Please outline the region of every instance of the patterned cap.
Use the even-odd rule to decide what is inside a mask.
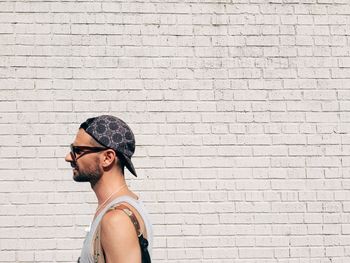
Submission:
[[[134,153],[135,149],[135,140],[134,135],[129,126],[125,122],[118,118],[110,115],[101,115],[101,116],[90,118],[83,122],[79,127],[83,129],[98,142],[105,147],[113,149],[131,173],[137,176],[135,169],[131,161],[131,158]]]

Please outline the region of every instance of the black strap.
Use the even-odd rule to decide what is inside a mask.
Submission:
[[[151,259],[147,248],[148,247],[148,243],[147,239],[144,238],[142,234],[138,237],[141,251],[142,259],[142,263],[151,263]]]

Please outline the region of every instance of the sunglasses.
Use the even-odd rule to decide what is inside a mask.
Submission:
[[[90,153],[94,153],[99,152],[105,150],[109,149],[108,148],[100,147],[80,146],[75,146],[72,144],[70,145],[71,155],[74,162],[75,162],[80,158],[86,154]],[[76,156],[79,155],[78,157]]]

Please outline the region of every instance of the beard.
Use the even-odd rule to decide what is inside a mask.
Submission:
[[[75,168],[73,171],[73,180],[77,182],[89,182],[93,185],[95,185],[103,175],[103,170],[99,167],[97,163],[95,163],[91,166],[84,169],[80,168],[79,167],[76,163]]]

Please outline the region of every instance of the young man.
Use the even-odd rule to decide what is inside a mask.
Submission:
[[[81,124],[74,141],[71,145],[71,152],[66,155],[65,160],[70,163],[73,169],[73,179],[78,182],[89,182],[98,199],[98,204],[94,218],[90,226],[90,230],[86,236],[80,258],[80,262],[86,263],[99,262],[106,262],[111,263],[120,262],[125,263],[150,262],[149,254],[152,244],[152,230],[147,213],[139,197],[128,188],[124,176],[124,166],[134,175],[138,176],[130,159],[135,151],[135,141],[133,133],[127,124],[116,116],[102,115],[94,118],[90,118]]]

